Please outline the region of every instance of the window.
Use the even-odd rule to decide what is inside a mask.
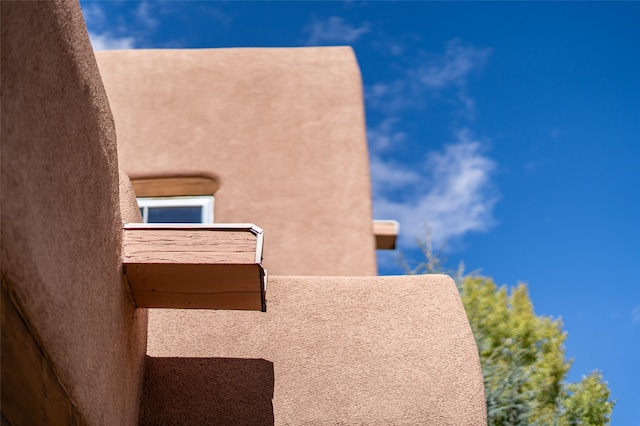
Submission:
[[[213,210],[214,196],[190,196],[188,197],[168,197],[138,198],[137,200],[144,223],[213,223]]]

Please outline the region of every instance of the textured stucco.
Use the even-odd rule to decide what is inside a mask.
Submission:
[[[143,221],[137,201],[135,192],[128,176],[124,171],[119,170],[119,183],[120,203],[120,207],[122,223],[142,223]]]
[[[466,425],[486,424],[483,384],[476,347],[455,285],[449,277],[438,275],[404,277],[271,277],[267,294],[268,308],[266,313],[172,310],[152,310],[149,319],[148,366],[140,418],[141,424],[267,424]]]
[[[2,333],[1,382],[0,386],[1,390],[2,426],[37,425],[80,425],[85,423],[67,393],[62,387],[39,343],[31,332],[3,285],[1,300]]]
[[[120,166],[132,179],[157,177],[208,176],[220,182],[215,201],[215,222],[234,222],[255,223],[265,230],[265,266],[272,275],[376,275],[375,244],[372,230],[371,197],[360,71],[353,52],[348,46],[327,48],[256,49],[148,50],[96,52],[97,59],[116,123]]]
[[[121,270],[121,218],[119,205],[116,137],[113,120],[78,2],[73,1],[55,2],[2,1],[1,6],[1,39],[2,73],[1,242],[2,284],[15,302],[25,323],[37,342],[57,379],[84,420],[91,424],[136,424],[143,370],[146,329],[146,312],[135,310]]]

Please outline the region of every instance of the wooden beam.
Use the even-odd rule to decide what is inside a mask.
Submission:
[[[395,249],[397,237],[399,230],[399,223],[394,220],[373,220],[373,230],[375,237],[377,249]]]
[[[253,224],[128,224],[124,226],[123,243],[123,264],[137,306],[148,308],[181,308],[247,310],[265,311],[266,273],[262,266],[263,231]]]
[[[130,179],[137,197],[186,196],[213,195],[218,190],[219,186],[218,182],[214,179],[206,177],[161,177],[157,178]]]

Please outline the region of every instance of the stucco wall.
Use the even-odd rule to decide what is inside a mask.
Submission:
[[[130,179],[124,171],[119,170],[119,190],[120,204],[121,218],[123,223],[142,223],[143,221],[137,201],[136,195],[131,183]]]
[[[81,419],[91,424],[136,424],[143,369],[146,333],[146,311],[135,310],[121,271],[121,217],[119,205],[116,142],[113,120],[78,3],[74,1],[46,2],[2,1],[1,6],[1,46],[2,64],[1,251],[2,285],[13,301],[25,325],[39,348],[40,355],[75,407]],[[37,411],[36,400],[43,397],[39,388],[23,397],[29,409]],[[5,370],[24,367],[7,364],[3,338],[3,394],[21,390],[5,388]],[[13,385],[26,387],[29,375],[40,367],[27,365],[23,381]]]
[[[271,274],[292,275],[376,275],[375,244],[372,232],[371,197],[360,71],[352,50],[347,47],[334,48],[151,50],[97,52],[97,59],[116,122],[120,166],[132,179],[165,176],[208,176],[218,179],[221,188],[215,194],[215,222],[254,222],[265,230],[265,266]]]
[[[406,277],[271,277],[267,294],[269,307],[266,313],[174,310],[154,310],[150,312],[148,366],[140,420],[142,424],[178,423],[182,424],[329,425],[486,425],[483,383],[476,346],[455,285],[449,277],[438,275]]]

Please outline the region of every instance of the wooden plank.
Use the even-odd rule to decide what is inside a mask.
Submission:
[[[142,290],[134,292],[134,296],[139,307],[144,308],[164,308],[197,309],[241,310],[259,311],[264,310],[263,303],[260,297],[260,293],[252,292],[213,293],[211,294],[193,294],[162,292],[151,292]]]
[[[213,195],[218,190],[219,186],[218,182],[214,179],[206,177],[171,177],[167,178],[160,177],[156,178],[132,179],[131,182],[137,197],[185,196]]]
[[[373,220],[373,231],[375,236],[377,249],[395,249],[397,237],[399,230],[399,225],[397,221],[391,220]]]
[[[206,230],[151,230],[125,230],[123,238],[124,250],[124,262],[129,263],[224,263],[230,264],[254,262],[256,253],[256,236],[246,231],[236,231],[214,232]]]
[[[192,293],[201,294],[239,291],[244,292],[251,291],[256,292],[260,291],[262,267],[258,264],[238,264],[234,265],[224,264],[195,264],[157,263],[153,264],[147,263],[125,263],[125,271],[133,292],[140,290],[182,293]]]
[[[266,274],[261,264],[262,248],[262,230],[250,224],[196,224],[192,225],[160,224],[127,224],[123,234],[123,258],[124,270],[138,307],[155,308],[216,309],[265,310]]]

